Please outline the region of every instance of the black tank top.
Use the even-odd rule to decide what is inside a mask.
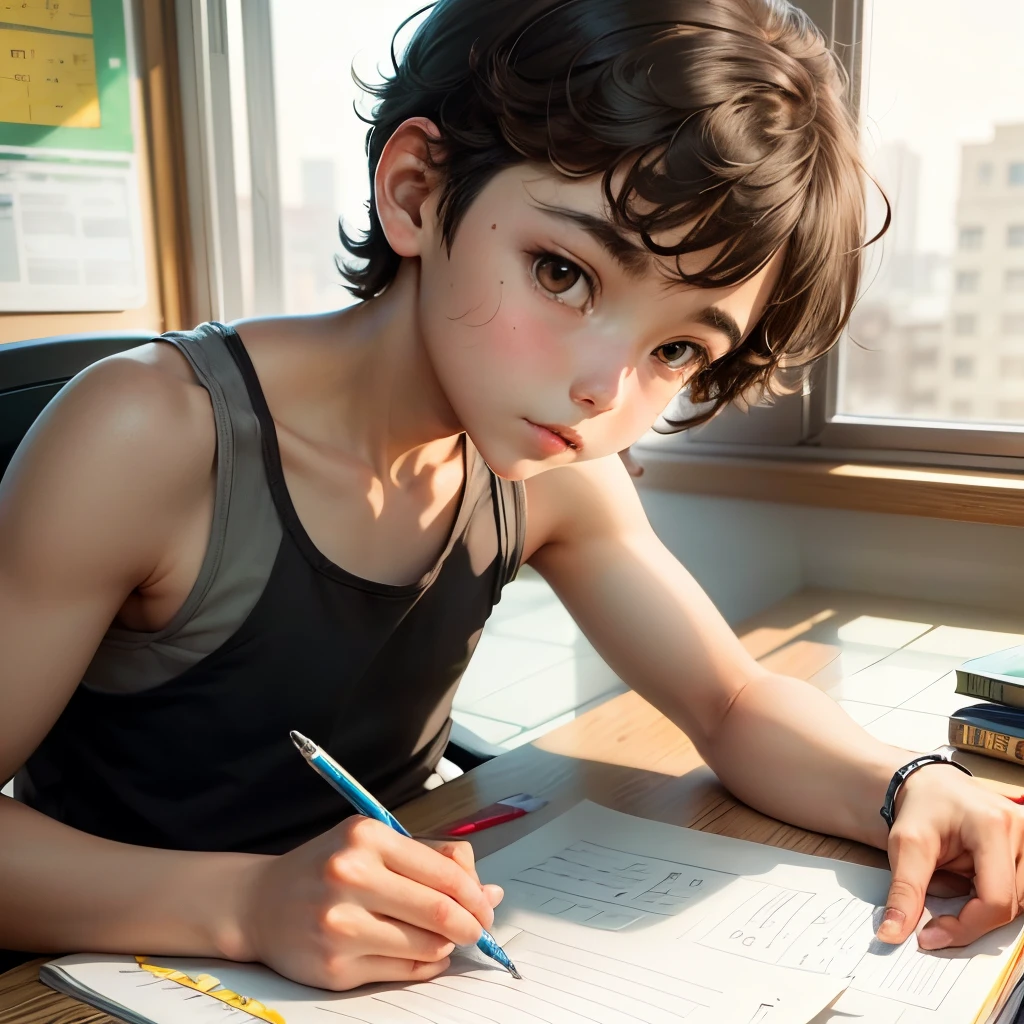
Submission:
[[[452,697],[502,586],[514,576],[522,551],[524,523],[523,486],[498,479],[464,437],[464,484],[451,534],[435,565],[419,582],[403,586],[380,584],[352,575],[323,556],[305,533],[286,490],[273,423],[255,371],[235,330],[210,323],[194,332],[163,336],[181,347],[188,341],[194,365],[206,365],[204,385],[214,394],[216,381],[237,373],[237,404],[249,403],[259,443],[252,448],[278,520],[276,553],[249,548],[252,563],[264,560],[269,571],[243,620],[217,647],[159,685],[106,685],[100,656],[20,776],[19,797],[45,814],[86,832],[122,842],[173,849],[282,853],[330,827],[352,811],[305,763],[288,738],[293,728],[313,738],[390,807],[418,794],[447,745]],[[221,477],[233,431],[226,415],[218,418],[218,498],[214,525],[236,513],[230,561],[244,564],[246,536],[236,525],[247,501],[258,504],[257,496],[232,495]],[[111,631],[129,664],[160,647]],[[221,565],[197,588],[209,595],[233,567]],[[245,457],[240,444],[234,461]]]

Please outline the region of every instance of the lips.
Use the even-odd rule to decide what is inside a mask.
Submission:
[[[533,424],[549,431],[562,439],[569,448],[578,452],[582,450],[584,446],[582,438],[576,431],[569,427],[556,424],[538,424]]]

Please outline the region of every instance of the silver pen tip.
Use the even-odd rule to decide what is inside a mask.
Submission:
[[[299,732],[292,730],[289,735],[295,745],[304,756],[308,756],[314,754],[316,750],[316,744]]]
[[[512,976],[517,980],[522,980],[522,977],[518,971],[513,963],[509,960],[508,968]]]

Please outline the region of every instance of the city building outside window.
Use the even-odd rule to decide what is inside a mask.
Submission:
[[[976,315],[972,313],[957,313],[954,317],[954,331],[957,336],[967,336],[976,334],[977,319]]]
[[[1001,357],[999,367],[1000,375],[1011,379],[1024,379],[1024,354]]]
[[[841,421],[848,439],[858,423],[913,421],[1023,425],[1019,376],[1007,382],[1000,370],[1006,347],[1024,334],[1024,315],[1019,294],[1024,291],[1024,262],[1011,251],[1024,249],[1024,101],[1024,75],[1006,73],[1019,65],[1019,38],[1024,37],[1024,6],[1015,0],[976,0],[969,15],[958,6],[936,18],[933,0],[865,0],[859,37],[864,43],[850,70],[859,71],[864,150],[867,166],[893,204],[890,233],[868,253],[864,287],[852,317],[849,338],[840,343],[833,397],[822,434],[828,444],[829,422]],[[939,354],[938,368],[926,367],[913,353],[924,337]],[[884,206],[868,192],[873,215],[868,234],[884,214]],[[970,338],[971,354],[957,353]],[[890,429],[891,447],[901,443]]]
[[[980,274],[977,270],[962,270],[957,272],[955,282],[955,287],[957,292],[962,294],[973,293],[978,290]]]
[[[962,250],[976,250],[981,248],[984,235],[984,231],[982,227],[970,225],[959,228],[959,248]]]
[[[967,379],[974,376],[975,361],[972,357],[962,356],[954,357],[953,364],[953,374],[956,379]]]

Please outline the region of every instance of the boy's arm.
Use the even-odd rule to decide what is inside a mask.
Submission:
[[[3,796],[0,806],[0,947],[41,952],[76,950],[173,954],[262,960],[297,981],[340,990],[373,981],[425,980],[443,971],[453,945],[473,944],[491,921],[500,890],[479,885],[469,844],[451,842],[438,851],[356,816],[281,857],[170,851],[132,846],[87,835]],[[68,702],[104,633],[132,590],[161,579],[173,563],[182,530],[211,519],[210,486],[215,454],[215,432],[207,392],[152,364],[180,358],[162,344],[161,353],[105,360],[73,381],[32,430],[0,487],[0,777],[5,782],[24,764]]]
[[[52,726],[80,680],[102,636],[133,589],[158,576],[175,534],[207,490],[214,456],[213,424],[209,410],[191,402],[187,385],[127,356],[98,363],[71,383],[34,426],[0,486],[0,780],[7,780],[18,770]],[[161,945],[215,953],[218,939],[204,929],[206,899],[215,902],[231,889],[215,861],[123,846],[79,833],[5,797],[0,809],[0,946],[33,950],[155,948]]]
[[[527,541],[530,562],[546,577],[608,663],[620,677],[684,730],[730,791],[758,810],[806,828],[851,838],[889,850],[895,876],[889,906],[904,915],[897,931],[885,931],[881,937],[901,940],[917,922],[934,868],[945,865],[959,872],[970,858],[981,869],[976,883],[981,899],[972,900],[956,924],[942,919],[951,939],[960,945],[1017,914],[1015,867],[1024,849],[1024,813],[955,769],[939,766],[914,773],[901,790],[897,805],[900,815],[890,835],[879,813],[889,780],[914,755],[879,742],[851,720],[836,703],[809,683],[765,671],[747,652],[695,581],[655,537],[623,466],[614,458],[541,474],[527,483],[529,518]]]

